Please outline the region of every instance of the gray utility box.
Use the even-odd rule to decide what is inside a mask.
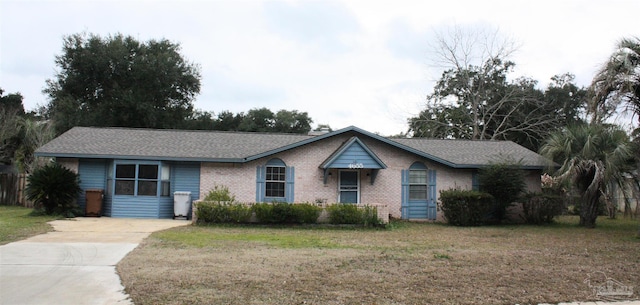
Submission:
[[[190,219],[191,199],[191,192],[185,192],[176,191],[174,194],[174,219]]]

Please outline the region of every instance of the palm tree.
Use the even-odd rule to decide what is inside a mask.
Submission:
[[[18,121],[19,135],[22,139],[16,152],[16,161],[21,172],[29,174],[36,168],[44,166],[49,161],[37,158],[34,155],[35,150],[46,143],[55,138],[55,133],[52,124],[48,121],[40,121],[30,118],[23,118]]]
[[[596,219],[598,215],[598,208],[601,197],[611,195],[612,190],[610,186],[612,182],[623,190],[628,185],[625,181],[625,173],[630,173],[635,167],[634,152],[634,146],[625,132],[619,127],[615,125],[584,124],[565,127],[567,128],[553,132],[542,147],[540,153],[546,157],[561,165],[556,174],[559,179],[572,182],[571,184],[581,196],[580,225],[591,228],[595,227]]]
[[[615,51],[607,62],[605,62],[594,78],[591,87],[593,98],[589,107],[592,117],[592,122],[602,122],[615,111],[620,104],[624,105],[626,110],[632,110],[635,114],[640,115],[640,38],[634,37],[620,40]]]

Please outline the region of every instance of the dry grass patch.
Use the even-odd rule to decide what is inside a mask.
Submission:
[[[430,223],[401,223],[391,230],[337,229],[318,227],[269,228],[265,227],[183,227],[155,233],[118,265],[118,271],[128,292],[136,304],[401,304],[529,304],[594,300],[595,294],[584,281],[591,273],[592,285],[604,285],[603,274],[631,286],[640,282],[640,240],[635,239],[638,221],[599,219],[599,229],[585,229],[574,226],[578,219],[562,218],[561,223],[546,227],[514,226],[462,228]]]

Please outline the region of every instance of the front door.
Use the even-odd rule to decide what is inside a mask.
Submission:
[[[359,171],[348,171],[340,171],[339,178],[339,203],[352,203],[356,204],[359,203]]]

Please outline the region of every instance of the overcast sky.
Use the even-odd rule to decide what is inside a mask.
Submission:
[[[47,79],[53,78],[56,70],[54,58],[61,53],[63,36],[84,32],[105,36],[117,33],[132,36],[142,41],[164,38],[180,44],[185,59],[202,66],[202,87],[194,107],[207,111],[229,110],[235,113],[265,106],[275,112],[281,109],[304,111],[318,124],[329,124],[334,130],[353,125],[385,136],[407,131],[406,119],[419,112],[442,70],[433,66],[433,54],[429,52],[435,32],[454,26],[492,27],[516,41],[520,47],[512,58],[517,65],[516,76],[527,76],[539,81],[543,89],[553,75],[569,72],[575,74],[578,85],[587,86],[599,65],[611,54],[617,41],[623,37],[640,36],[640,0],[578,1],[553,0],[521,1],[375,1],[176,1],[28,1],[0,0],[0,87],[7,93],[21,92],[26,109],[30,110],[47,103],[47,97],[41,93]]]

